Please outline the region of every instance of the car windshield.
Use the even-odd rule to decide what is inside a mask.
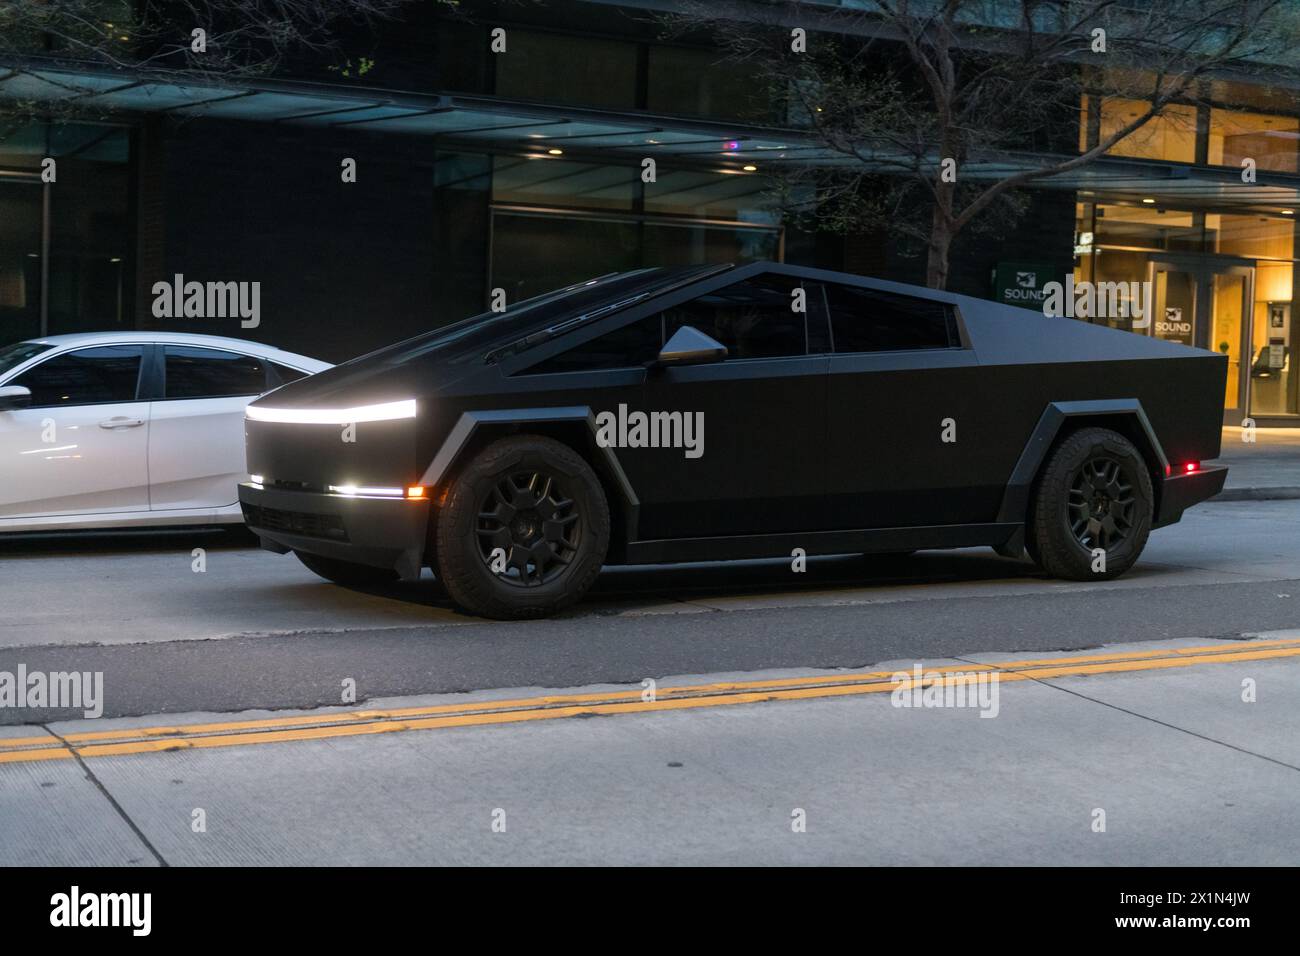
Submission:
[[[0,349],[0,378],[4,377],[8,372],[35,356],[53,348],[52,345],[34,342],[19,342]]]
[[[380,359],[396,364],[454,345],[467,350],[504,343],[546,327],[561,318],[570,318],[659,287],[688,280],[694,275],[716,270],[716,265],[672,268],[649,268],[602,276],[521,301],[501,312],[485,312],[433,331],[395,344],[361,357],[365,359]]]

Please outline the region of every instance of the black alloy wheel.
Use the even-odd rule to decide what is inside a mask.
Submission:
[[[491,570],[503,581],[517,587],[533,587],[555,580],[571,563],[578,550],[582,534],[581,513],[574,499],[565,493],[561,476],[538,470],[512,472],[495,483],[479,508],[477,531],[481,556]]]

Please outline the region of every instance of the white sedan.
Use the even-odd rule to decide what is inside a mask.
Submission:
[[[236,486],[245,479],[244,408],[256,397],[287,382],[331,367],[326,363],[254,342],[197,334],[128,332],[49,336],[0,348],[0,532],[232,523],[242,521]]]

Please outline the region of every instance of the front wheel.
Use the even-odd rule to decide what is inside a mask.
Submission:
[[[436,519],[438,574],[454,601],[471,612],[503,620],[546,616],[579,600],[593,583],[605,559],[610,533],[608,504],[598,478],[588,463],[568,446],[547,437],[522,435],[498,440],[479,453],[454,480]]]
[[[1077,580],[1111,579],[1122,575],[1139,559],[1151,529],[1153,510],[1152,482],[1144,459],[1130,441],[1118,433],[1101,427],[1088,427],[1071,434],[1053,450],[1043,470],[1031,505],[1027,544],[1031,555],[1045,571],[1056,577]]]

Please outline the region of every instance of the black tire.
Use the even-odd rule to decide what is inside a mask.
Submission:
[[[1089,426],[1071,434],[1052,450],[1039,477],[1030,508],[1027,548],[1034,560],[1051,576],[1073,580],[1111,579],[1122,575],[1138,560],[1150,533],[1153,510],[1152,480],[1143,457],[1129,440],[1114,430]],[[1104,570],[1094,570],[1094,549],[1104,550]]]
[[[389,584],[398,580],[400,576],[396,570],[376,567],[295,551],[295,554],[306,567],[321,577],[340,585],[366,587]]]
[[[453,600],[467,611],[496,619],[522,619],[547,616],[578,601],[596,580],[608,550],[610,527],[608,503],[597,476],[587,462],[570,447],[544,436],[522,435],[500,439],[487,446],[456,476],[436,517],[437,573]]]

